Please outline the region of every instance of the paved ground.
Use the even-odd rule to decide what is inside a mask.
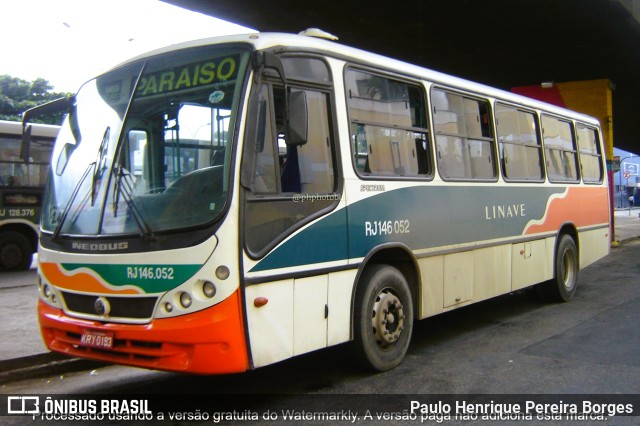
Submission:
[[[36,316],[37,290],[35,284],[35,267],[26,272],[0,274],[0,342],[0,380],[2,375],[12,371],[28,369],[44,365],[72,361],[61,356],[48,353],[41,340]],[[615,216],[615,227],[616,239],[622,243],[640,238],[640,209],[617,210]],[[640,252],[640,245],[635,247]],[[633,256],[640,259],[640,254]]]

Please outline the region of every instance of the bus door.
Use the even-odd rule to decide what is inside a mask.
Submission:
[[[342,188],[333,123],[331,79],[327,65],[322,59],[305,57],[282,58],[287,77],[276,76],[267,68],[260,82],[253,87],[243,156],[243,214],[245,299],[253,366],[258,367],[348,339],[349,316],[343,313],[350,303],[350,286],[331,271],[345,266],[347,261],[346,216],[340,197]]]

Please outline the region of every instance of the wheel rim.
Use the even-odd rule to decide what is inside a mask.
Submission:
[[[373,304],[372,317],[371,321],[374,335],[378,346],[385,348],[392,346],[397,342],[404,328],[404,323],[405,317],[402,303],[398,297],[388,287],[379,292]]]
[[[576,261],[575,256],[572,250],[565,250],[563,254],[562,261],[562,265],[563,269],[562,274],[563,284],[566,290],[570,290],[574,287],[575,283],[576,271]]]

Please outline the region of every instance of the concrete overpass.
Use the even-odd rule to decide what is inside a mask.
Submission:
[[[613,131],[615,147],[640,153],[640,0],[409,0],[389,1],[371,0],[338,2],[323,0],[162,0],[169,3],[262,31],[298,32],[309,27],[321,28],[340,37],[340,42],[508,90],[513,86],[534,85],[551,81],[559,82],[608,78],[613,84]]]

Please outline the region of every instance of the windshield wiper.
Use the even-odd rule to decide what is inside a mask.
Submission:
[[[110,126],[106,127],[98,152],[97,160],[93,164],[95,165],[92,182],[91,189],[91,206],[93,206],[95,202],[96,192],[97,192],[96,183],[101,179],[103,174],[106,169],[106,154],[108,150],[108,143],[110,136]]]
[[[72,205],[83,183],[86,179],[88,175],[90,170],[95,166],[95,163],[90,163],[87,167],[78,183],[76,185],[65,207],[57,225],[53,233],[52,239],[55,240],[59,235],[61,231],[62,227],[65,222]]]
[[[112,170],[116,180],[114,186],[113,206],[112,204],[114,218],[117,217],[118,211],[120,194],[122,194],[127,206],[132,213],[132,216],[137,226],[141,232],[141,236],[147,236],[152,234],[151,228],[145,220],[143,215],[134,201],[132,196],[134,183],[133,182],[130,173],[121,166],[117,166]]]
[[[108,149],[108,144],[110,133],[110,127],[107,126],[100,145],[96,161],[89,163],[80,180],[75,187],[67,203],[53,234],[53,239],[56,239],[60,233],[64,223],[82,185],[86,179],[91,169],[93,169],[93,176],[89,195],[90,197],[91,206],[94,205],[97,189],[96,184],[101,177],[106,167],[104,163],[106,160],[106,153]]]

